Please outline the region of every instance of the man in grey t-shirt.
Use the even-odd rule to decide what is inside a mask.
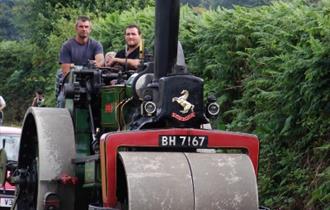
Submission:
[[[98,67],[102,67],[104,64],[103,46],[99,42],[90,38],[89,36],[91,32],[91,22],[88,16],[78,16],[75,27],[76,32],[76,36],[70,39],[63,44],[60,53],[59,60],[61,67],[61,73],[57,75],[56,85],[57,93],[56,91],[57,103],[57,107],[64,107],[64,98],[63,94],[60,90],[59,84],[61,83],[61,78],[64,78],[65,75],[68,74],[72,65],[78,65],[85,66],[92,62]]]
[[[101,44],[97,41],[88,37],[91,32],[91,22],[89,18],[85,16],[79,16],[76,22],[75,28],[76,32],[76,36],[74,38],[70,39],[64,43],[61,49],[60,54],[60,62],[62,71],[65,76],[68,73],[72,64],[77,65],[88,65],[89,61],[93,61],[98,68],[104,65],[104,61],[103,48]]]

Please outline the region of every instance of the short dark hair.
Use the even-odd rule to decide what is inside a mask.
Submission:
[[[37,89],[36,90],[36,94],[37,92],[40,96],[41,95],[43,94],[43,90],[39,88]]]
[[[76,27],[79,21],[83,21],[81,22],[89,21],[90,23],[91,19],[87,16],[78,16],[76,20]]]
[[[138,31],[139,36],[141,33],[141,31],[138,25],[134,24],[131,24],[129,25],[125,28],[124,34],[126,34],[126,30],[132,28],[136,28]]]

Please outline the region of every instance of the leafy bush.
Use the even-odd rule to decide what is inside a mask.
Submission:
[[[7,106],[5,112],[5,122],[10,122],[10,119],[14,119],[13,121],[21,122],[22,118],[22,113],[24,113],[28,104],[32,102],[32,99],[34,90],[39,84],[40,75],[35,75],[31,74],[33,67],[33,58],[34,53],[37,49],[34,44],[27,42],[6,41],[2,41],[0,44],[0,77],[1,79],[0,92],[7,102]],[[30,91],[31,95],[28,94]]]
[[[216,92],[223,111],[223,119],[228,129],[255,133],[260,137],[261,145],[259,187],[262,202],[274,208],[289,209],[324,209],[329,201],[329,182],[324,179],[330,173],[326,168],[329,164],[329,147],[325,147],[330,134],[329,105],[330,90],[329,52],[329,28],[324,26],[329,25],[328,8],[322,9],[306,5],[302,2],[288,3],[277,2],[270,6],[251,9],[237,7],[233,10],[220,9],[203,13],[194,27],[193,43],[195,43],[194,52],[189,58],[192,70],[207,80],[206,89]],[[321,155],[316,148],[323,148]]]

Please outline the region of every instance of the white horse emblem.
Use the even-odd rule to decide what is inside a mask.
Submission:
[[[179,111],[183,114],[186,114],[187,113],[191,110],[192,112],[194,109],[194,105],[187,101],[187,100],[189,96],[189,92],[186,90],[182,90],[181,95],[180,97],[174,97],[172,98],[172,102],[176,102],[175,101],[180,105],[181,105],[183,109]]]

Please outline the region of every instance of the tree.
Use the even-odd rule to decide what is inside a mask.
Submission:
[[[18,34],[17,33],[16,28],[13,22],[13,15],[14,17],[12,10],[15,4],[13,0],[4,0],[0,2],[0,40],[11,39],[16,39],[18,38]]]

